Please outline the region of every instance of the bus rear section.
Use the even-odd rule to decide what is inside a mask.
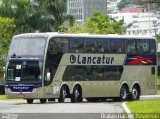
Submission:
[[[68,39],[69,45],[68,47],[69,51],[63,55],[54,80],[53,87],[53,94],[55,98],[60,99],[60,102],[64,102],[65,98],[70,98],[72,102],[81,102],[84,97],[89,101],[103,101],[108,98],[112,98],[124,101],[129,100],[138,100],[140,97],[140,95],[152,95],[156,94],[157,65],[156,42],[154,38],[150,37],[139,37],[129,36],[131,37],[120,36],[106,37],[108,36],[99,37],[95,35],[94,37],[88,36],[80,37],[54,38],[57,39]],[[101,47],[103,43],[103,48]]]

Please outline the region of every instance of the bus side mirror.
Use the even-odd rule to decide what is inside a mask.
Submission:
[[[49,82],[51,79],[51,73],[49,72],[47,72],[46,82],[47,80]]]
[[[5,81],[5,73],[4,71],[3,78]]]

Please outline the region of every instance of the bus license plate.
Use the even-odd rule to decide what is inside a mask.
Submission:
[[[23,94],[18,94],[17,97],[20,98],[24,98],[26,96]]]

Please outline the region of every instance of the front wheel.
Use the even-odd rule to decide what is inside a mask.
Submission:
[[[63,103],[65,100],[65,98],[67,94],[65,87],[63,86],[60,91],[60,97],[59,95],[58,101],[59,103]]]
[[[28,104],[32,104],[33,103],[33,99],[26,99]]]
[[[121,88],[120,93],[120,100],[123,101],[127,101],[128,99],[128,94],[129,92],[126,86],[123,85]]]
[[[40,99],[40,103],[46,103],[46,99]]]
[[[75,87],[74,87],[72,96],[71,97],[71,102],[75,103],[78,102],[82,102],[82,96],[80,90],[78,86],[77,86]]]
[[[140,94],[140,92],[138,86],[133,86],[131,94],[131,98],[134,102],[134,100],[139,100]]]

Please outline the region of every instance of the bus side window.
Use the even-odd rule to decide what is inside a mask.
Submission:
[[[138,53],[148,53],[149,51],[149,44],[148,46],[149,42],[147,39],[140,39],[142,40],[137,40],[137,49]]]
[[[156,51],[156,41],[152,39],[149,40],[149,46],[150,44],[149,49],[150,54],[151,53],[155,53]]]
[[[97,41],[97,45],[98,53],[108,53],[109,51],[109,39],[98,39]]]
[[[132,39],[130,40],[128,40],[127,52],[130,53],[136,53],[136,40]]]
[[[70,52],[75,53],[80,53],[84,52],[84,42],[82,38],[71,38],[70,41]]]
[[[110,41],[110,45],[111,53],[124,53],[125,49],[123,40],[121,39],[111,39]]]
[[[87,53],[95,53],[97,51],[96,44],[96,39],[88,38],[90,39],[85,39],[85,48]]]
[[[56,43],[57,43],[59,48],[59,52],[65,53],[69,52],[69,42],[68,38],[55,38]]]
[[[58,46],[52,39],[49,43],[47,51],[47,57],[49,60],[53,60],[53,56],[58,53]]]

